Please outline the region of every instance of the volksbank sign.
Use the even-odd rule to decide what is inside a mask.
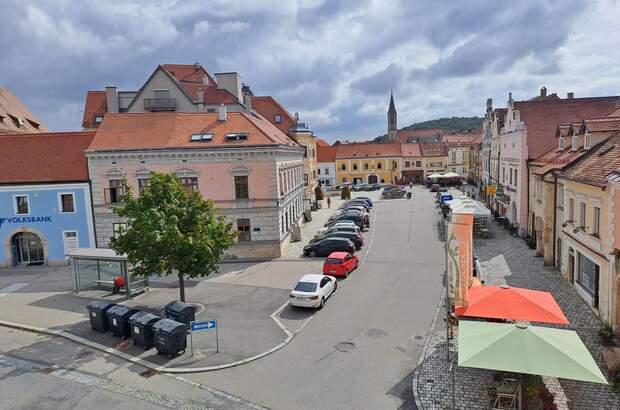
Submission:
[[[23,223],[46,222],[52,222],[52,216],[24,216],[22,217],[7,217],[9,218],[1,217],[0,220],[0,229],[4,223],[10,223],[19,224]]]

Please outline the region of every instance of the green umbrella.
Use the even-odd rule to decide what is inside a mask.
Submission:
[[[522,323],[514,324],[506,324],[470,321],[460,321],[458,331],[458,365],[461,366],[540,375],[598,383],[608,383],[587,349],[575,331],[534,326]]]

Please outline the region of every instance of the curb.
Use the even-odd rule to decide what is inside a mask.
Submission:
[[[427,334],[425,343],[422,351],[419,357],[414,371],[412,383],[412,392],[414,397],[416,409],[420,410],[424,409],[424,408],[419,398],[418,391],[418,380],[422,365],[425,359],[429,349],[431,339],[434,332],[438,317],[440,312],[442,308],[442,302],[447,293],[445,287],[440,297],[439,302],[435,311],[433,319],[431,325]]]
[[[4,320],[0,320],[0,326],[58,337],[64,338],[71,341],[114,356],[129,362],[133,363],[162,374],[173,374],[196,373],[214,371],[234,367],[256,360],[273,353],[287,345],[296,336],[288,330],[276,316],[287,306],[288,301],[270,315],[270,316],[278,326],[287,336],[284,341],[268,350],[245,359],[220,365],[203,367],[169,367],[156,365],[146,360],[119,351],[115,349],[63,331],[44,328],[36,326],[18,323]]]

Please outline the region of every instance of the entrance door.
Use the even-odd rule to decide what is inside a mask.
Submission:
[[[42,243],[38,236],[29,232],[21,232],[14,235],[13,240],[13,245],[15,250],[14,259],[15,257],[14,264],[31,265],[40,265],[44,263],[44,253]]]
[[[374,184],[378,183],[378,177],[375,175],[369,175],[368,178],[368,183],[370,184]]]
[[[569,252],[568,259],[568,264],[567,271],[569,283],[572,284],[574,283],[574,277],[575,259],[574,254],[570,253]]]

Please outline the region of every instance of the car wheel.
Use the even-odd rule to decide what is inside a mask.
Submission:
[[[311,251],[310,253],[309,251],[309,255],[310,257],[314,257],[316,256],[316,252],[315,251]]]
[[[322,296],[320,304],[318,308],[318,309],[322,309],[324,305],[325,301],[325,298],[323,297]]]

